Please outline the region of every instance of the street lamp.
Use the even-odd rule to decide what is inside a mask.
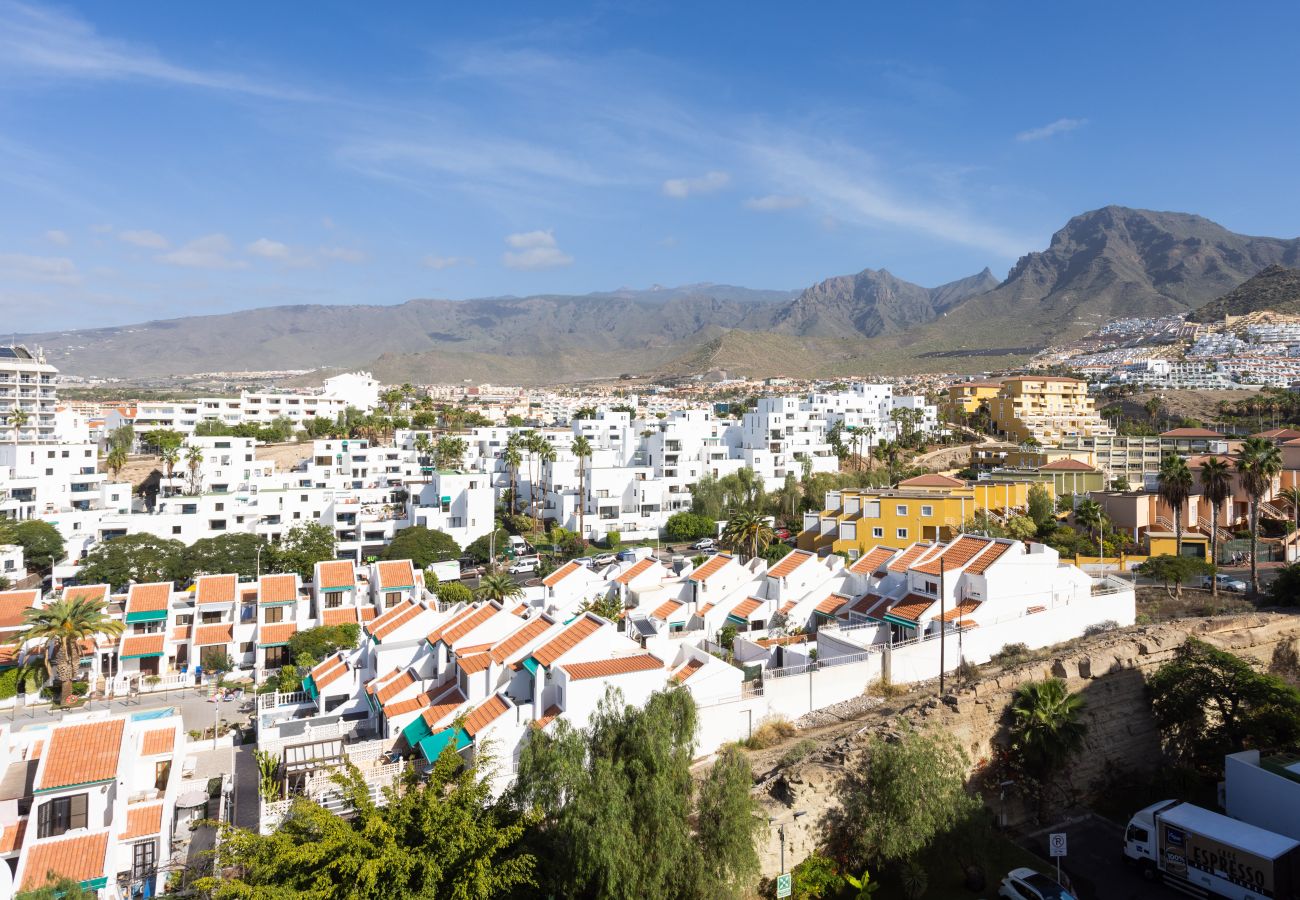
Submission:
[[[778,834],[780,845],[780,874],[785,874],[784,851],[785,853],[785,827],[788,822],[781,822],[778,826]],[[794,811],[791,822],[806,815],[806,811]],[[769,817],[768,821],[769,827],[776,822],[775,818]]]

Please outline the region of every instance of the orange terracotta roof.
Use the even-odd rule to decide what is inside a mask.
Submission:
[[[416,582],[414,567],[411,559],[382,562],[378,563],[378,586],[381,591],[396,590],[415,586]]]
[[[376,640],[381,642],[385,638],[394,633],[400,628],[413,621],[424,611],[424,606],[407,599],[389,609],[372,622],[365,626],[367,633]]]
[[[297,623],[279,623],[260,626],[258,632],[258,643],[263,646],[287,644],[292,636],[297,633]]]
[[[11,629],[21,627],[25,620],[24,611],[34,607],[39,593],[35,590],[16,590],[0,592],[0,628]]]
[[[655,618],[665,620],[675,612],[683,607],[684,603],[675,599],[669,599],[656,608],[650,615]]]
[[[580,564],[571,561],[544,578],[541,583],[548,588],[556,586],[561,581],[581,568],[584,568]]]
[[[534,650],[531,655],[540,665],[549,666],[602,627],[601,620],[589,615],[584,615],[572,623],[543,646]]]
[[[1261,438],[1272,440],[1281,440],[1288,441],[1300,438],[1300,431],[1288,428],[1275,428],[1252,435],[1252,437]]]
[[[904,572],[917,560],[934,546],[928,543],[917,542],[906,548],[902,555],[890,562],[887,567],[887,571],[896,573]]]
[[[16,822],[4,827],[0,834],[0,855],[18,850],[22,846],[28,820],[27,816],[18,817]]]
[[[348,667],[341,655],[334,655],[321,662],[311,670],[311,677],[318,691],[320,691],[347,673]]]
[[[142,735],[141,744],[141,756],[151,756],[163,754],[170,754],[174,751],[175,735],[175,729],[170,727],[150,729]]]
[[[833,592],[816,606],[814,612],[827,616],[831,616],[853,598],[845,595]]]
[[[646,558],[637,562],[630,568],[623,572],[615,579],[618,583],[626,585],[656,564],[656,560],[652,558]]]
[[[777,562],[778,563],[766,572],[769,577],[784,578],[789,576],[805,563],[816,559],[816,555],[808,551],[794,550]]]
[[[680,684],[685,682],[694,674],[704,667],[704,663],[696,659],[690,659],[673,674],[673,680]]]
[[[367,623],[373,621],[377,615],[377,610],[372,606],[367,605],[360,607],[360,616],[362,623]]]
[[[0,644],[0,665],[11,665],[16,663],[20,648],[12,644]]]
[[[411,713],[424,708],[430,704],[429,692],[423,692],[413,697],[383,705],[383,713],[385,717],[390,719]]]
[[[124,840],[144,837],[161,833],[163,803],[159,802],[148,803],[131,805],[127,807],[127,823],[125,831],[119,836],[119,840]]]
[[[922,488],[952,488],[965,486],[965,482],[959,479],[936,473],[930,473],[903,480],[898,483],[899,488],[917,487]]]
[[[787,614],[793,610],[798,605],[796,600],[788,600],[782,604],[782,606],[778,609],[778,613],[783,614]]]
[[[946,610],[939,618],[942,622],[950,622],[963,616],[969,615],[977,610],[980,605],[980,601],[968,600],[963,600],[954,607]]]
[[[759,598],[749,597],[739,603],[729,611],[728,615],[747,620],[753,612],[757,610],[765,601]]]
[[[890,616],[915,622],[935,603],[934,599],[910,592],[896,605],[888,611]]]
[[[192,633],[192,626],[188,625],[180,625],[173,628],[171,632],[171,640],[174,642],[184,642],[190,640]]]
[[[582,663],[560,665],[572,681],[611,677],[665,668],[663,661],[651,654],[638,654],[630,656],[616,657],[608,659]]]
[[[431,698],[431,706],[422,713],[422,717],[427,725],[431,728],[435,728],[440,721],[461,707],[466,699],[455,685],[445,690],[438,696]]]
[[[341,589],[354,588],[356,583],[354,563],[344,560],[317,562],[315,569],[315,586],[318,590]]]
[[[109,592],[109,585],[94,585],[73,586],[63,589],[63,600],[75,600],[80,599],[95,602],[103,602],[107,600]]]
[[[293,574],[263,575],[259,581],[258,594],[259,603],[263,605],[285,603],[296,601],[297,597],[297,576]]]
[[[117,776],[125,720],[119,718],[74,725],[55,725],[41,765],[40,791],[111,780]]]
[[[563,712],[558,706],[552,705],[546,709],[542,717],[538,719],[533,723],[536,728],[543,729],[558,717]]]
[[[195,646],[199,647],[234,643],[233,623],[215,623],[217,624],[201,625],[195,629]]]
[[[1012,544],[999,542],[990,547],[976,558],[965,570],[967,574],[982,574],[995,562],[1011,548]]]
[[[954,542],[950,543],[942,552],[920,564],[913,566],[913,570],[922,574],[939,575],[942,567],[948,573],[955,573],[992,543],[989,539],[964,534]]]
[[[484,603],[466,616],[462,617],[456,622],[442,630],[441,639],[444,643],[450,645],[466,636],[500,612],[500,608],[490,603]]]
[[[210,603],[229,604],[235,601],[238,581],[236,575],[230,574],[208,575],[201,576],[197,579],[195,597],[196,604],[201,605]]]
[[[862,556],[851,565],[849,570],[856,574],[871,575],[883,570],[888,562],[898,551],[893,548],[885,546],[879,546],[872,549]]]
[[[1176,428],[1162,433],[1158,436],[1165,438],[1222,438],[1226,439],[1227,435],[1208,429],[1196,427],[1184,427],[1182,428]]]
[[[1042,605],[1027,607],[1026,614],[1034,614],[1044,612],[1046,609],[1046,607]]]
[[[28,891],[45,885],[48,873],[53,871],[76,882],[94,881],[106,877],[106,859],[109,837],[107,830],[93,833],[38,840],[27,848],[22,889]]]
[[[517,653],[530,643],[546,632],[554,623],[545,617],[538,616],[525,624],[492,647],[490,655],[494,662],[503,663],[511,656]]]
[[[850,611],[858,613],[872,619],[881,620],[889,602],[889,598],[876,594],[869,594],[865,595],[856,602]]]
[[[436,645],[443,637],[444,633],[448,630],[475,613],[478,607],[472,606],[468,606],[455,613],[440,626],[426,636],[426,640],[432,645]]]
[[[356,624],[358,620],[358,611],[356,606],[346,606],[342,607],[328,608],[321,610],[321,620],[323,625],[330,626],[344,624]]]
[[[688,577],[690,581],[704,582],[721,570],[734,558],[729,554],[718,554],[709,558],[699,567],[691,572]]]
[[[488,668],[491,664],[492,660],[489,654],[485,652],[481,652],[457,658],[457,666],[467,675],[471,675],[476,674]]]
[[[702,605],[698,610],[698,614],[702,616],[704,615],[714,608],[717,604],[709,602]]]
[[[412,670],[406,669],[397,672],[395,676],[388,677],[382,685],[376,688],[374,695],[381,705],[385,705],[399,693],[415,684],[417,680]]]
[[[27,757],[28,761],[40,759],[43,753],[43,749],[45,744],[45,740],[38,740],[33,743],[30,749]]]
[[[494,695],[474,709],[466,719],[464,728],[467,734],[473,737],[509,710],[509,707],[500,696]]]
[[[121,657],[140,656],[152,654],[160,654],[164,652],[166,635],[161,633],[141,635],[131,635],[124,637],[121,647]]]
[[[160,583],[137,584],[130,587],[125,609],[126,613],[166,610],[170,602],[172,586],[171,582],[158,582]]]
[[[528,604],[524,603],[521,603],[512,610],[512,614],[521,618],[526,617],[527,613],[530,608]]]
[[[1094,472],[1098,470],[1094,467],[1078,460],[1067,458],[1063,458],[1044,465],[1040,467],[1039,471],[1061,471]]]

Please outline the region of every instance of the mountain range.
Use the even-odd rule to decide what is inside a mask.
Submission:
[[[988,369],[1022,360],[1043,346],[1080,336],[1112,318],[1188,312],[1222,296],[1269,267],[1300,265],[1300,240],[1239,235],[1197,215],[1110,206],[1076,216],[1052,236],[1048,249],[1023,256],[1000,283],[989,270],[929,289],[880,269],[833,277],[797,293],[708,284],[572,295],[488,298],[462,301],[421,299],[390,306],[282,306],[109,328],[24,335],[19,340],[44,347],[50,360],[68,373],[133,378],[202,372],[306,368],[369,368],[383,381],[447,382],[468,379],[510,383],[555,383],[622,374],[686,375],[717,368],[750,375],[840,375]]]

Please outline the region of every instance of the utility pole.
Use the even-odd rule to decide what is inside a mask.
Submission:
[[[940,650],[939,693],[940,699],[944,695],[945,679],[945,640],[946,624],[944,620],[945,608],[944,582],[945,578],[945,561],[944,556],[941,552],[939,559],[940,564],[939,583],[940,615],[939,619],[940,635]]]

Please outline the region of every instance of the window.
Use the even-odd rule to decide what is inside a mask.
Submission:
[[[896,506],[896,515],[901,516],[906,516],[908,513],[908,507],[904,504],[900,504]]]
[[[172,535],[180,535],[182,532],[182,527],[177,525],[178,526],[172,526]]]
[[[226,530],[226,519],[214,519],[209,521],[209,529],[215,531],[222,531]]]
[[[269,668],[276,668],[281,667],[289,662],[288,649],[286,646],[266,647],[265,654],[265,665]]]
[[[239,650],[242,655],[246,655],[254,652],[254,646],[253,642],[242,642],[239,646]]]
[[[59,836],[70,830],[87,827],[87,794],[83,793],[67,797],[57,798],[41,806],[38,812],[38,838],[44,838]]]
[[[938,584],[937,582],[926,580],[923,589],[926,593],[933,594],[938,594]]]
[[[165,791],[168,783],[172,762],[171,760],[164,760],[155,763],[155,788],[160,791]]]
[[[884,531],[883,527],[874,527],[872,530],[872,534],[873,538],[884,538]]]
[[[1148,831],[1135,825],[1130,825],[1126,835],[1126,840],[1142,843],[1148,843]]]
[[[280,606],[274,606],[265,608],[264,615],[264,623],[271,624],[283,622],[284,618],[284,607]]]
[[[215,511],[224,511],[224,503],[219,502],[214,504]]]
[[[933,512],[933,507],[928,505],[923,505],[921,508],[921,517],[932,517],[934,513]]]
[[[908,529],[904,528],[898,528],[896,532],[896,537],[899,539],[906,540],[908,537]]]

